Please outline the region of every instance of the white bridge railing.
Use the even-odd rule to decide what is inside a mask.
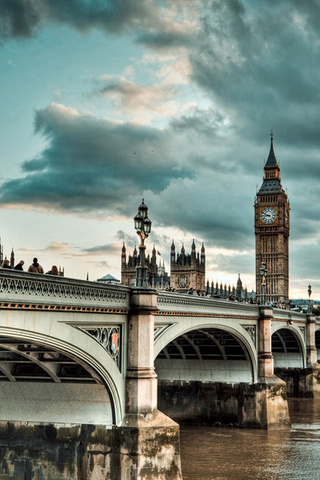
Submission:
[[[108,285],[97,282],[92,282],[43,274],[30,273],[0,268],[0,308],[32,308],[69,310],[96,311],[115,310],[128,311],[130,299],[129,296],[130,289],[124,286]]]
[[[257,319],[259,315],[259,310],[257,305],[238,302],[194,295],[190,295],[170,292],[158,292],[158,307],[160,311],[160,314],[190,313],[191,314],[216,314],[221,316],[236,317],[249,317],[253,319]]]

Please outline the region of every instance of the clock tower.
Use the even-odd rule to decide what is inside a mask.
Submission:
[[[256,196],[254,207],[255,211],[256,260],[256,285],[257,299],[261,298],[262,293],[261,284],[260,268],[262,261],[266,263],[267,272],[265,298],[267,304],[272,302],[278,306],[289,308],[289,242],[290,220],[290,206],[288,200],[287,195],[283,189],[280,176],[280,168],[274,153],[273,142],[273,133],[271,130],[271,143],[269,155],[264,167],[264,175],[262,185]]]

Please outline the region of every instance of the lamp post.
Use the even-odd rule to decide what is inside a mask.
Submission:
[[[134,225],[137,232],[140,238],[139,253],[139,264],[136,269],[136,287],[148,287],[147,268],[145,264],[145,250],[146,246],[144,244],[145,239],[148,237],[151,231],[151,226],[152,222],[148,217],[148,207],[144,203],[144,199],[142,199],[142,203],[138,209],[138,214],[134,218]]]
[[[265,301],[266,285],[267,270],[266,266],[266,262],[262,262],[261,265],[260,269],[261,283],[261,305],[265,305]]]
[[[309,283],[308,288],[308,314],[311,314],[312,312],[311,304],[311,300],[310,296],[311,298],[312,289],[310,284]]]

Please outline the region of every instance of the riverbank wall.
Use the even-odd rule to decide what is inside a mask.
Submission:
[[[317,365],[312,367],[304,368],[279,368],[275,369],[275,374],[280,378],[286,382],[287,389],[287,393],[289,397],[297,397],[316,398],[320,398],[320,369]]]
[[[158,381],[159,390],[158,401],[159,408],[167,415],[181,425],[224,425],[264,429],[290,427],[286,390],[286,384],[275,376],[268,384],[262,382],[253,384],[241,383],[235,384],[192,381],[188,382],[182,381]]]
[[[112,427],[89,425],[35,424],[28,422],[0,422],[0,480],[145,480],[181,480],[180,449],[179,429],[172,425],[164,425],[160,429],[158,420],[154,428],[149,424],[153,421],[149,419],[144,429],[142,419],[139,428],[128,423],[126,427]]]

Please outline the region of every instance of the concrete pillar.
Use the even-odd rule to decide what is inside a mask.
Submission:
[[[272,351],[271,329],[271,325],[273,317],[273,309],[268,306],[259,306],[259,318],[258,341],[258,381],[264,381],[265,378],[274,376],[274,365]]]
[[[154,314],[157,310],[157,293],[154,289],[142,288],[134,288],[131,293],[131,308],[128,321],[128,357],[126,381],[126,414],[118,431],[121,446],[119,450],[119,471],[121,480],[139,480],[143,478],[150,480],[182,480],[180,454],[180,434],[178,424],[157,410],[157,377],[154,367]]]
[[[278,377],[274,375],[274,367],[272,351],[272,340],[271,331],[273,315],[273,309],[268,306],[259,306],[258,353],[258,381],[255,387],[255,393],[254,398],[244,395],[244,405],[242,418],[241,422],[242,426],[247,426],[254,425],[260,428],[270,429],[277,428],[290,427],[290,419],[287,398],[286,383]]]
[[[317,365],[317,352],[315,340],[315,328],[316,318],[313,314],[308,314],[307,316],[306,331],[306,341],[307,365],[308,367],[312,366]]]
[[[131,296],[131,310],[129,315],[128,330],[128,355],[126,385],[126,414],[147,414],[153,412],[157,407],[157,378],[154,367],[154,312],[157,311],[157,294],[155,290],[142,288],[133,290]]]

